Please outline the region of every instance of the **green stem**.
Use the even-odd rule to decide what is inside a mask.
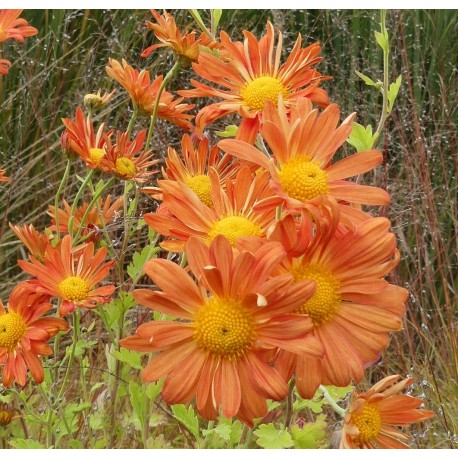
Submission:
[[[69,174],[71,166],[71,160],[67,158],[67,162],[65,171],[60,183],[56,194],[54,203],[55,209],[55,214],[56,234],[56,238],[58,242],[60,239],[59,218],[58,213],[61,193],[67,181]]]
[[[133,127],[138,115],[138,107],[135,103],[134,106],[134,110],[132,116],[130,120],[127,128],[128,136],[131,134]]]
[[[156,96],[156,102],[154,108],[153,114],[151,116],[151,120],[145,147],[145,151],[149,150],[151,139],[154,129],[155,124],[157,119],[158,107],[159,107],[160,99],[162,93],[169,81],[177,71],[180,66],[180,62],[177,60],[174,65],[169,71],[164,78]]]
[[[71,350],[71,352],[66,371],[63,382],[62,383],[61,388],[55,402],[60,404],[62,396],[65,390],[68,381],[69,375],[73,365],[75,355],[76,347],[78,342],[80,326],[80,311],[77,307],[73,315],[74,324],[73,343]]]
[[[383,49],[383,69],[384,73],[383,78],[383,101],[382,112],[378,126],[375,135],[377,135],[376,140],[374,143],[373,147],[375,147],[379,139],[384,127],[386,120],[388,116],[388,100],[389,78],[389,47],[387,50]],[[382,35],[386,30],[386,11],[381,9],[381,29]]]
[[[327,389],[322,385],[321,386],[320,384],[319,389],[323,394],[324,397],[328,403],[333,409],[333,410],[342,417],[346,416],[345,415],[345,409],[341,408],[335,401],[332,397]]]
[[[72,237],[73,235],[73,225],[74,215],[80,198],[91,179],[95,172],[95,169],[91,169],[88,174],[77,193],[74,201],[71,208],[71,214],[69,219],[68,228],[68,232]]]
[[[93,197],[92,201],[89,204],[84,213],[80,223],[80,226],[74,239],[74,243],[75,245],[78,241],[80,237],[83,226],[86,219],[91,210],[98,200],[104,191],[114,182],[115,178],[114,176],[108,180],[106,184],[105,184],[97,191]]]

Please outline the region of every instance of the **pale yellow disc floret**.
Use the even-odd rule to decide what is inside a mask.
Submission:
[[[65,300],[75,302],[81,301],[87,299],[90,288],[90,286],[87,281],[80,277],[76,276],[68,277],[59,283],[58,289],[62,295]]]
[[[256,339],[255,323],[251,315],[242,305],[240,301],[230,298],[211,297],[201,308],[197,314],[195,324],[194,337],[199,347],[212,353],[218,356],[233,360],[241,356],[247,351],[251,349]]]
[[[260,237],[263,236],[263,231],[259,225],[243,216],[234,216],[236,215],[223,218],[215,222],[208,234],[209,241],[211,241],[218,235],[222,235],[227,238],[232,246],[235,246],[235,242],[239,237],[248,236],[256,236]]]
[[[248,107],[253,110],[263,110],[264,107],[267,101],[272,101],[276,107],[278,103],[278,95],[281,94],[284,98],[288,92],[279,79],[269,76],[261,76],[246,84],[241,91],[241,97]]]
[[[27,326],[24,321],[22,317],[18,314],[14,312],[11,312],[0,316],[0,348],[4,348],[9,352],[13,351],[17,346],[24,334],[27,329]]]
[[[283,164],[279,172],[279,181],[283,191],[290,197],[305,202],[309,201],[319,196],[329,194],[329,189],[326,172],[322,169],[316,161],[311,161],[308,157],[304,156],[295,158]]]
[[[378,407],[371,403],[365,403],[365,404],[361,412],[351,414],[351,422],[355,424],[359,431],[359,435],[356,442],[362,443],[366,443],[373,440],[377,437],[381,430],[382,422],[380,411]]]
[[[315,325],[318,326],[332,319],[336,314],[340,304],[340,282],[334,277],[330,271],[322,266],[315,264],[304,264],[298,263],[291,269],[291,273],[295,281],[302,281],[308,279],[314,280],[316,285],[316,289],[312,297],[299,308],[298,312],[307,314],[312,320]]]
[[[100,148],[90,148],[89,153],[90,158],[95,165],[99,165],[99,164],[106,153],[105,150],[104,150]]]
[[[213,205],[211,194],[211,181],[208,175],[197,175],[195,176],[190,176],[185,180],[185,184],[198,196],[202,203],[211,208]]]
[[[124,178],[129,180],[130,179],[134,176],[137,171],[137,169],[133,161],[128,158],[124,157],[123,157],[116,159],[116,170],[118,174]]]

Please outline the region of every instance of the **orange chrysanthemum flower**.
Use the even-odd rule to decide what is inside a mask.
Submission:
[[[10,65],[11,67],[11,63],[9,60],[5,59],[0,59],[0,75],[7,75],[9,70]],[[1,178],[0,176],[0,181],[2,181]],[[1,175],[1,170],[0,173]]]
[[[17,261],[22,269],[37,278],[34,282],[36,291],[62,299],[62,303],[58,313],[63,316],[74,311],[76,307],[89,308],[95,308],[100,303],[109,302],[109,297],[115,289],[115,285],[108,285],[100,287],[95,286],[107,276],[114,261],[104,262],[107,251],[105,247],[100,248],[94,255],[94,245],[91,241],[83,249],[72,248],[72,238],[68,235],[63,238],[61,245],[56,248],[49,246],[46,252],[46,256],[43,264],[31,256],[31,263],[21,260]]]
[[[313,282],[303,282],[292,285],[290,274],[269,279],[270,274],[275,271],[285,254],[280,244],[271,243],[253,252],[244,251],[236,257],[228,240],[219,235],[209,246],[199,238],[192,238],[186,245],[190,268],[199,282],[195,283],[185,270],[170,261],[157,259],[148,262],[144,270],[162,291],[136,290],[133,294],[138,303],[177,318],[181,321],[154,321],[140,325],[135,335],[120,341],[123,347],[139,351],[160,351],[159,355],[149,362],[142,375],[144,381],[154,381],[166,376],[162,392],[163,397],[169,404],[188,403],[195,397],[198,411],[204,418],[215,419],[220,407],[224,416],[231,418],[235,415],[252,426],[252,420],[267,413],[265,398],[283,399],[288,391],[287,384],[266,361],[265,351],[279,347],[301,354],[321,356],[314,339],[306,339],[307,319],[291,312],[313,293]]]
[[[154,17],[157,23],[155,24],[149,21],[146,23],[148,28],[154,31],[155,35],[161,43],[150,46],[141,53],[141,57],[147,57],[155,50],[161,47],[169,47],[177,54],[191,61],[196,61],[199,55],[201,45],[213,50],[218,44],[217,42],[210,39],[206,33],[201,33],[200,37],[196,39],[196,32],[182,34],[177,26],[174,18],[164,10],[163,16],[155,10],[151,10],[151,13]]]
[[[43,262],[50,239],[49,239],[48,235],[41,233],[36,230],[32,224],[23,226],[15,226],[9,223],[11,229],[19,239],[27,248],[33,257],[35,257],[39,262]]]
[[[144,130],[137,134],[135,138],[131,141],[129,139],[129,132],[117,132],[116,138],[116,142],[113,146],[110,140],[108,143],[107,152],[100,162],[100,168],[107,172],[115,175],[124,180],[131,180],[139,183],[143,183],[154,174],[158,173],[158,170],[149,170],[149,168],[157,164],[159,160],[151,160],[153,155],[153,151],[143,151],[143,146],[147,132]]]
[[[23,10],[21,9],[4,9],[0,11],[0,43],[10,39],[16,40],[21,43],[24,43],[24,39],[35,35],[39,32],[37,29],[28,25],[28,22],[24,19],[19,17]]]
[[[84,228],[82,232],[83,237],[91,232],[96,232],[101,228],[111,223],[119,214],[123,205],[123,197],[119,198],[112,203],[112,196],[108,195],[104,202],[101,198],[97,201],[97,206],[90,210],[84,222]],[[59,229],[61,233],[67,233],[69,220],[71,215],[71,206],[64,200],[64,209],[58,209]],[[74,228],[77,229],[81,227],[81,220],[88,207],[89,203],[85,202],[75,210],[74,217]],[[52,226],[48,227],[50,231],[56,231],[56,225],[55,217],[56,211],[55,207],[50,205],[47,213],[52,219]]]
[[[356,184],[345,179],[371,170],[382,162],[383,158],[380,151],[371,150],[357,153],[333,164],[329,163],[339,148],[346,140],[351,133],[351,125],[355,115],[351,115],[336,129],[340,112],[337,104],[332,104],[319,115],[308,99],[303,98],[292,108],[289,117],[281,101],[279,109],[275,109],[271,104],[264,110],[262,133],[273,153],[273,158],[269,159],[266,155],[253,146],[239,140],[226,139],[219,142],[218,146],[224,151],[240,159],[253,162],[269,171],[272,179],[271,184],[276,196],[263,203],[263,206],[284,204],[289,209],[299,210],[312,205],[324,204],[330,196],[341,202],[340,211],[344,214],[350,207],[345,203],[377,205],[387,205],[391,201],[387,192],[379,188]]]
[[[7,182],[11,181],[11,179],[3,175],[6,173],[6,170],[0,169],[0,182]]]
[[[129,94],[133,102],[138,108],[140,115],[152,116],[156,103],[158,92],[163,80],[163,75],[158,76],[152,83],[150,80],[150,74],[146,69],[139,72],[132,67],[123,59],[121,63],[113,59],[109,59],[109,64],[106,68],[108,75],[122,85]],[[186,113],[196,106],[182,103],[183,97],[173,100],[173,95],[165,90],[160,94],[160,101],[158,107],[157,116],[178,126],[184,129],[191,129],[191,125],[190,121],[193,117],[193,115]]]
[[[96,134],[90,117],[85,117],[82,108],[78,107],[76,111],[75,122],[68,118],[63,118],[62,121],[66,128],[64,135],[64,146],[66,150],[77,154],[86,163],[89,168],[94,169],[98,168],[102,158],[106,155],[107,142],[113,131],[105,131],[105,123],[101,124]]]
[[[358,381],[362,379],[365,367],[377,359],[380,353],[388,344],[390,331],[399,331],[402,327],[401,317],[404,313],[408,292],[404,289],[388,283],[384,278],[400,262],[394,234],[389,232],[390,223],[385,217],[367,219],[352,231],[341,225],[336,230],[332,220],[328,230],[323,223],[315,233],[308,236],[309,242],[300,256],[290,257],[283,265],[283,270],[292,274],[296,281],[310,279],[316,282],[316,291],[312,297],[298,308],[296,312],[308,315],[313,323],[312,333],[324,348],[324,357],[319,360],[280,351],[275,365],[287,380],[295,373],[296,385],[301,397],[312,398],[320,384],[345,387],[353,380]],[[288,216],[285,221],[278,224],[269,240],[284,240],[285,246],[295,246],[305,230],[311,230],[306,218],[298,229]]]
[[[183,251],[184,243],[194,235],[211,242],[217,235],[224,235],[234,247],[237,238],[248,236],[265,237],[268,228],[275,223],[275,208],[264,212],[253,213],[253,207],[256,202],[272,195],[269,186],[269,174],[263,173],[254,177],[248,167],[243,167],[237,174],[234,183],[229,177],[226,181],[225,190],[220,184],[220,180],[215,170],[210,168],[209,174],[211,185],[211,199],[213,204],[211,208],[201,201],[198,195],[181,182],[163,181],[158,182],[163,192],[163,203],[160,211],[154,214],[146,214],[144,218],[148,225],[160,233],[171,238],[161,244],[162,248],[172,251]]]
[[[208,139],[205,138],[200,141],[197,147],[194,146],[190,135],[186,134],[182,138],[181,143],[181,147],[183,159],[181,159],[177,151],[171,147],[168,148],[168,157],[165,161],[166,165],[166,169],[162,171],[163,176],[166,180],[175,181],[183,183],[193,191],[205,205],[212,207],[213,203],[211,196],[211,183],[209,175],[209,169],[213,168],[217,171],[220,183],[223,187],[227,177],[232,176],[237,172],[237,164],[232,160],[232,156],[228,155],[223,155],[219,149],[215,146],[210,149]],[[156,198],[162,199],[161,188],[143,188],[142,191]]]
[[[0,367],[3,366],[2,381],[4,386],[10,386],[15,379],[19,385],[24,386],[27,380],[27,366],[37,383],[42,383],[44,376],[42,365],[38,356],[52,354],[51,348],[46,342],[57,333],[68,328],[68,324],[63,319],[41,317],[52,308],[51,304],[43,299],[43,295],[17,294],[12,293],[9,298],[8,311],[6,312],[0,300]]]
[[[244,118],[237,134],[253,144],[259,127],[259,116],[268,100],[276,104],[281,94],[288,108],[295,105],[298,99],[306,97],[323,107],[329,104],[327,93],[318,87],[319,83],[326,78],[313,68],[322,58],[318,56],[320,49],[319,43],[315,43],[304,49],[301,48],[301,36],[299,35],[292,51],[285,63],[280,65],[282,45],[282,36],[280,32],[277,48],[274,53],[274,28],[268,21],[266,34],[259,42],[251,32],[244,31],[245,42],[232,42],[227,32],[221,31],[221,59],[209,53],[200,53],[197,63],[193,63],[193,68],[199,76],[226,89],[217,89],[191,79],[195,89],[178,91],[180,95],[191,97],[218,97],[224,101],[211,104],[200,111],[196,120],[196,125],[201,126],[201,120],[208,123],[228,114],[237,113]]]
[[[351,406],[345,418],[341,437],[340,448],[351,449],[372,449],[376,448],[391,449],[403,449],[410,448],[403,441],[408,440],[409,436],[400,432],[396,427],[404,427],[428,419],[436,414],[432,411],[419,409],[423,401],[421,399],[399,393],[406,387],[413,383],[413,378],[408,378],[399,382],[400,375],[393,375],[384,378],[373,386],[369,391],[359,394],[355,391]]]

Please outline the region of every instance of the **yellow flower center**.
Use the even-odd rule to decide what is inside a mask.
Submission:
[[[335,316],[340,304],[340,282],[325,268],[315,264],[305,264],[298,263],[291,269],[291,273],[295,281],[302,281],[308,279],[314,280],[316,285],[316,290],[310,299],[301,306],[298,312],[307,314],[312,319],[315,326],[318,326],[330,320]]]
[[[252,347],[256,339],[255,324],[254,320],[240,302],[234,299],[213,297],[201,307],[197,314],[195,324],[194,337],[198,345],[203,349],[227,359],[234,360]]]
[[[244,88],[241,91],[241,97],[248,107],[253,110],[262,110],[268,100],[272,101],[276,107],[278,103],[278,95],[281,94],[285,97],[288,92],[279,79],[269,76],[264,76],[253,79],[254,80],[246,84]]]
[[[121,176],[126,179],[130,179],[134,176],[137,171],[137,169],[133,161],[127,158],[123,157],[116,159],[116,170],[120,176]]]
[[[105,150],[104,150],[100,148],[90,148],[89,153],[90,158],[95,165],[99,165],[100,162],[105,155],[106,154]]]
[[[72,276],[65,279],[59,283],[58,288],[64,299],[68,301],[78,302],[87,299],[90,288],[88,282],[80,277],[76,276]]]
[[[242,216],[229,216],[215,222],[208,234],[209,240],[210,242],[218,235],[222,235],[227,238],[232,246],[235,246],[235,242],[239,237],[248,236],[256,236],[260,237],[263,236],[263,231],[259,225]]]
[[[5,348],[9,352],[13,351],[17,346],[21,339],[27,329],[27,326],[24,321],[20,315],[14,312],[9,312],[11,313],[4,314],[0,316],[0,348]]]
[[[357,413],[353,413],[351,416],[351,422],[355,424],[359,431],[359,435],[357,441],[361,443],[366,443],[371,441],[377,437],[380,432],[382,423],[381,416],[379,408],[375,405],[370,403],[365,403],[365,404],[361,412]]]
[[[205,175],[198,175],[194,176],[190,176],[185,180],[185,184],[198,196],[202,203],[209,207],[213,206],[211,195],[211,182],[209,176]]]
[[[327,175],[325,171],[321,169],[319,165],[316,161],[312,161],[307,157],[297,157],[282,165],[279,174],[279,181],[284,192],[290,197],[305,202],[313,199],[318,196],[329,194],[329,189],[327,181]]]

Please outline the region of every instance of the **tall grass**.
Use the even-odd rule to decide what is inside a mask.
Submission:
[[[417,447],[449,448],[458,446],[458,264],[457,255],[458,202],[457,195],[458,49],[455,44],[458,28],[458,11],[390,11],[387,16],[391,50],[392,80],[401,73],[403,84],[380,148],[384,150],[385,164],[373,179],[376,184],[386,186],[392,197],[391,207],[380,211],[391,219],[399,244],[401,263],[392,280],[410,290],[404,331],[394,336],[390,346],[381,359],[367,374],[367,384],[393,372],[414,376],[418,383],[414,390],[437,415],[427,428],[419,428],[413,436]],[[22,277],[15,260],[27,256],[6,223],[33,224],[40,228],[49,223],[44,211],[52,202],[66,163],[60,154],[59,137],[62,130],[61,117],[73,117],[75,106],[81,103],[85,93],[112,86],[104,70],[109,58],[125,58],[133,65],[151,67],[154,73],[164,73],[168,67],[166,51],[146,62],[138,56],[153,37],[145,32],[144,20],[150,16],[146,11],[84,10],[25,11],[24,17],[41,31],[38,37],[28,40],[24,46],[10,45],[5,57],[15,61],[10,74],[0,82],[0,164],[13,179],[0,203],[0,297],[5,300],[11,289]],[[377,11],[343,10],[339,11],[277,10],[225,10],[220,24],[235,39],[240,39],[243,28],[261,34],[268,18],[284,33],[288,50],[299,31],[305,43],[319,40],[323,46],[321,72],[335,78],[325,86],[332,100],[340,104],[343,116],[357,110],[358,122],[375,126],[380,115],[381,99],[355,75],[356,69],[376,79],[382,79],[382,56],[372,34],[379,28]],[[130,115],[125,95],[119,90],[109,110],[99,115],[115,126],[125,125]],[[177,132],[161,125],[152,144],[158,155],[165,155],[166,145],[178,142]],[[184,11],[175,11],[177,22],[192,26],[191,17]],[[188,70],[172,85],[175,89],[187,86],[190,74]],[[70,198],[79,184],[74,174],[64,197]],[[91,355],[92,366],[97,367],[96,347]],[[89,380],[98,380],[96,371],[90,372]],[[146,209],[152,205],[146,198],[141,204]]]

